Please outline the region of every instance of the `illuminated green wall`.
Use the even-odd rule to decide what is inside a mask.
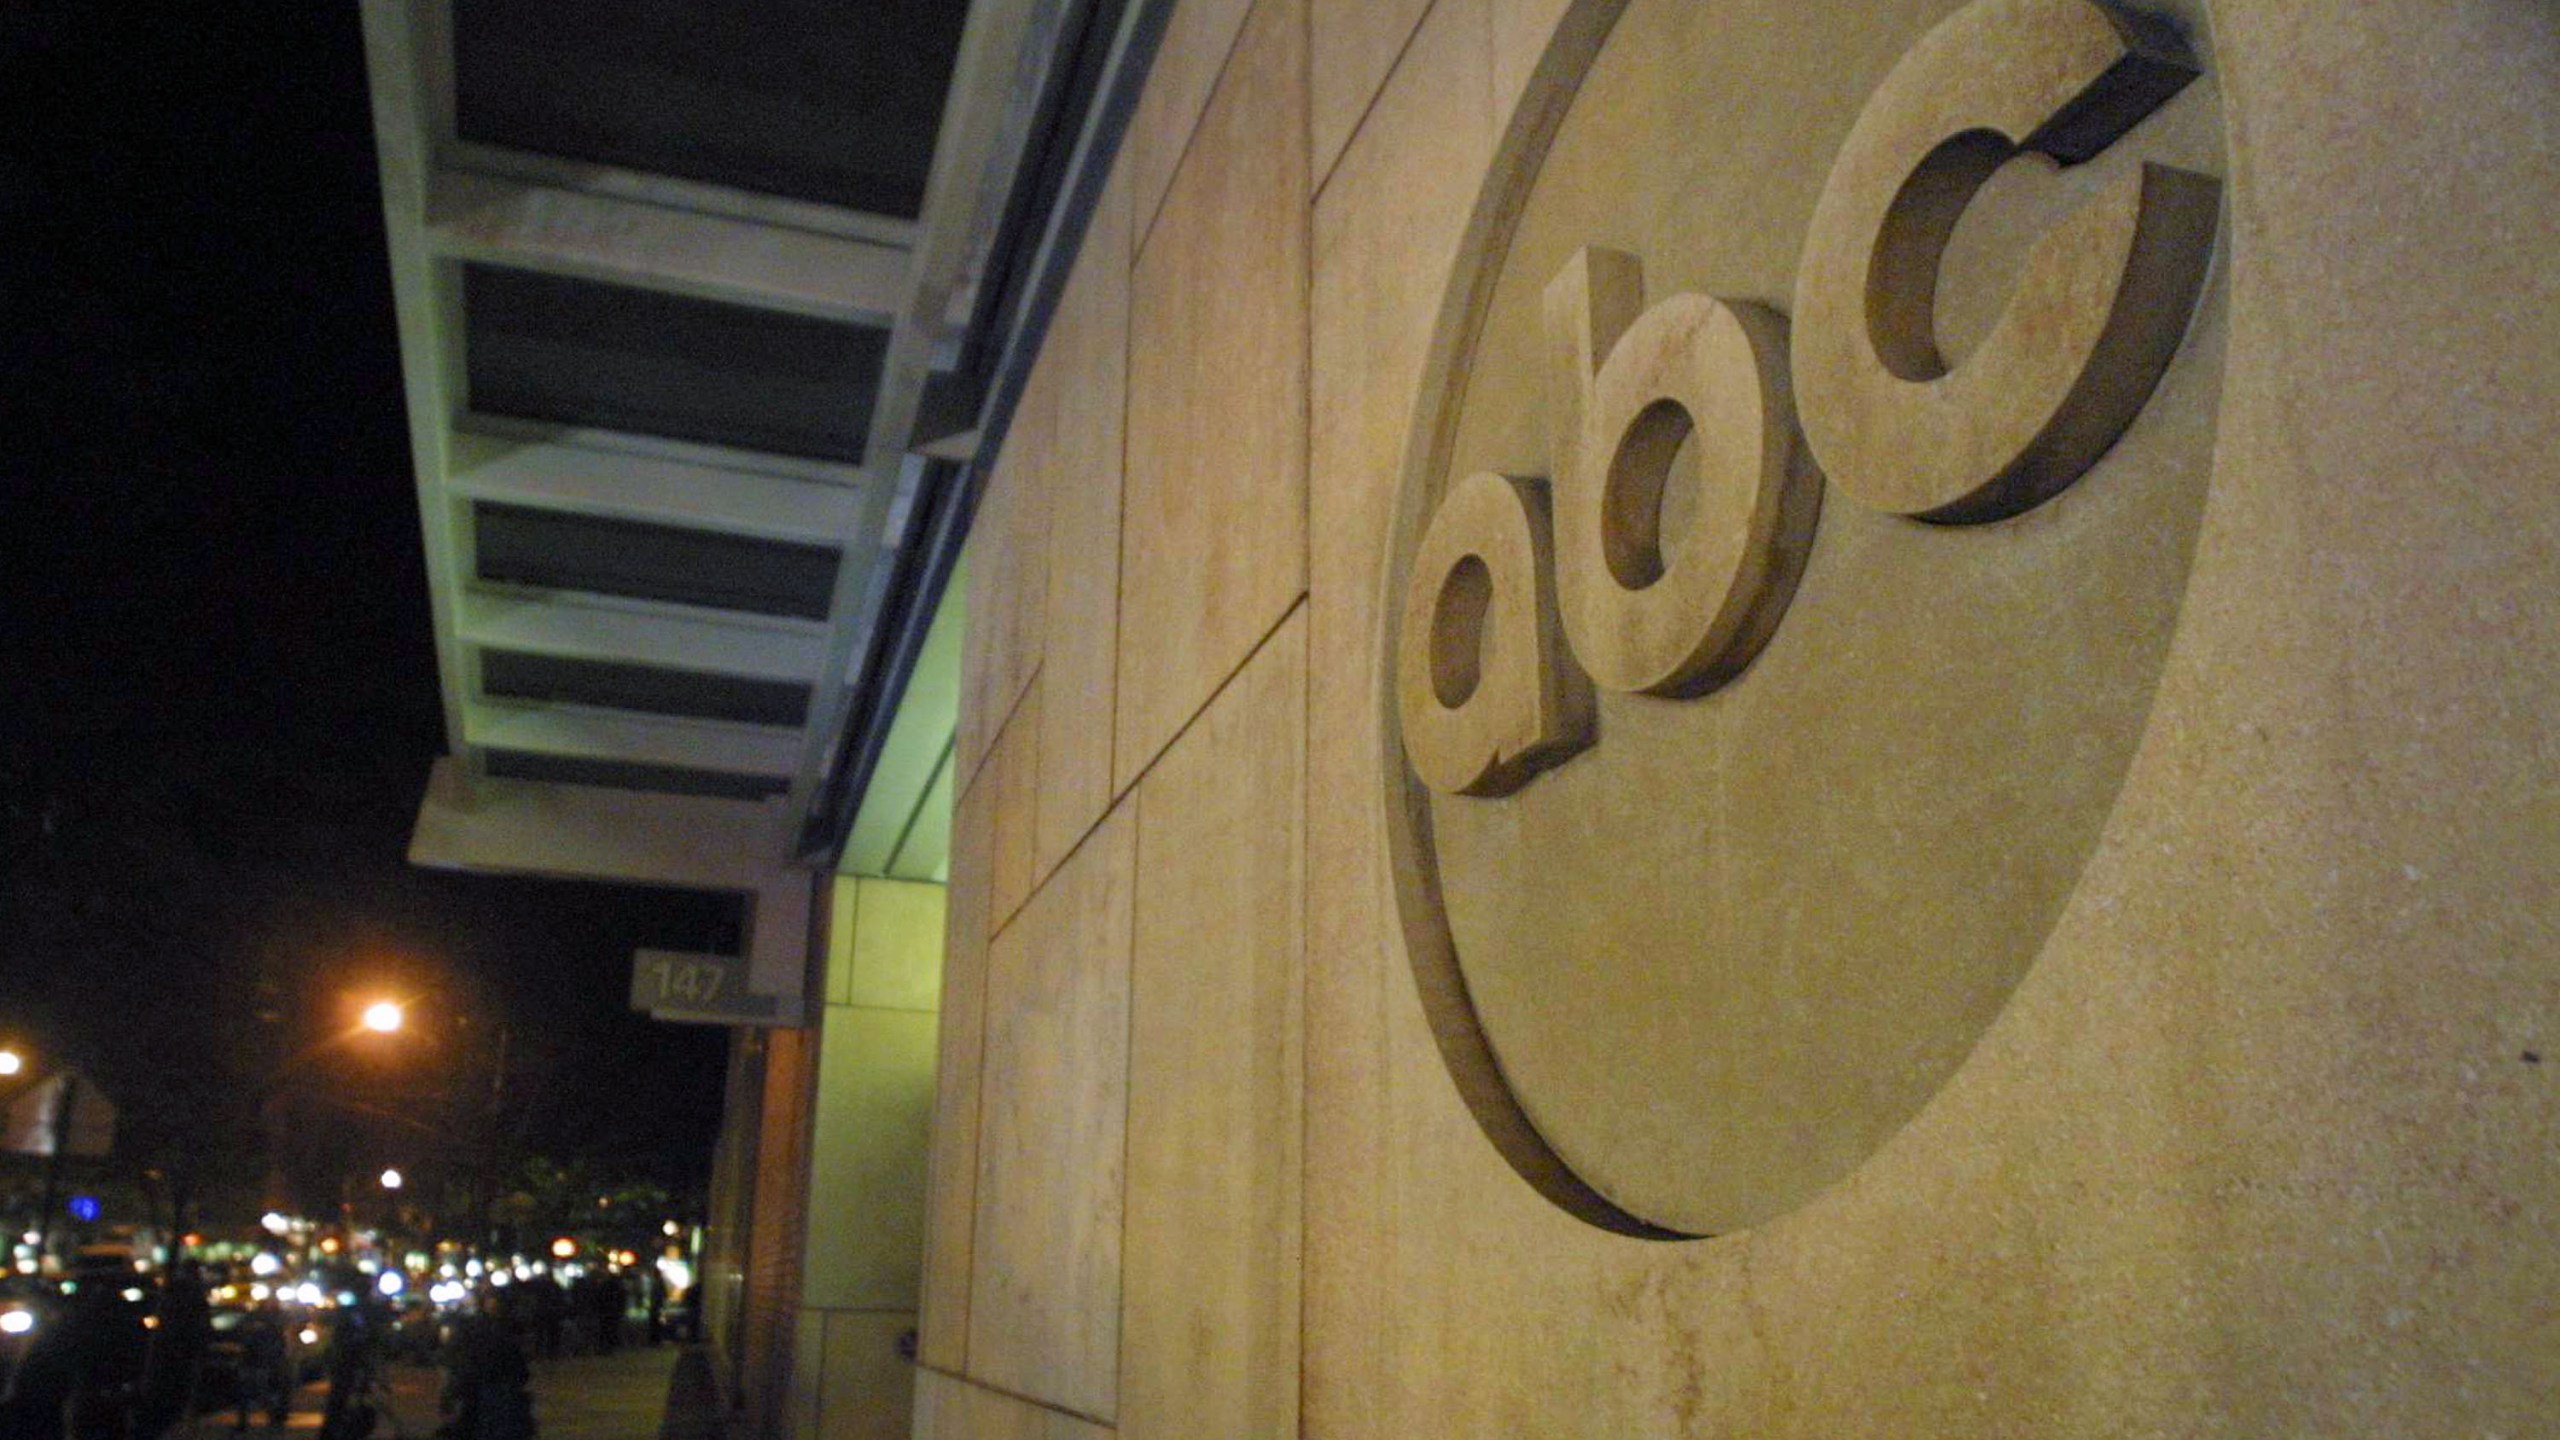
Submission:
[[[932,1106],[943,938],[944,887],[937,883],[844,876],[834,882],[830,907],[825,1002],[813,1128],[807,1238],[791,1397],[791,1434],[808,1437],[902,1437],[907,1433],[912,1390],[911,1368],[898,1352],[899,1338],[915,1326],[928,1123]]]

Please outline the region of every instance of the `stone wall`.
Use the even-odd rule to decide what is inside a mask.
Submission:
[[[1789,916],[1701,963],[1779,962],[1808,935],[1937,964],[1973,989],[1925,1026],[1848,992],[1804,1033],[1871,1027],[1846,1067],[1925,1050],[1935,1070],[1824,1109],[1857,1143],[1756,1223],[1705,1239],[1651,1239],[1590,1224],[1526,1180],[1461,1091],[1417,982],[1390,856],[1383,664],[1419,402],[1451,375],[1448,314],[1482,306],[1481,413],[1449,419],[1461,452],[1540,474],[1533,384],[1501,408],[1535,330],[1485,246],[1480,196],[1552,117],[1551,165],[1517,217],[1519,248],[1616,245],[1670,281],[1791,311],[1795,257],[1848,127],[1949,0],[1634,0],[1185,0],[1173,23],[973,534],[948,941],[926,1223],[917,1436],[1493,1436],[2551,1434],[2560,1253],[2560,787],[2549,717],[2559,705],[2560,293],[2560,13],[2534,0],[2222,0],[2166,6],[2204,65],[2173,142],[2219,179],[2219,231],[2193,327],[2135,429],[2068,492],[2011,519],[1935,532],[1831,494],[1789,616],[1752,668],[1685,714],[1735,713],[1732,783],[1778,794],[1790,773],[1867,786],[1944,765],[1925,845],[1819,806],[1754,843],[1716,917]],[[2036,174],[1986,185],[1967,285],[1941,285],[1939,330],[1984,331],[2039,211]],[[2027,697],[2090,706],[2047,750],[1977,741],[1960,715]],[[1685,1105],[1696,1069],[1628,999],[1584,1007]],[[1633,863],[1613,878],[1637,908],[1698,877]],[[1960,903],[1905,913],[1895,888],[1935,864]],[[1742,1118],[1793,1103],[1809,1083],[1719,1092]],[[1661,824],[1640,785],[1597,823]],[[1774,1034],[1747,1011],[1707,1044]],[[1452,307],[1451,275],[1477,269],[1488,288]],[[1643,723],[1622,706],[1592,752]]]

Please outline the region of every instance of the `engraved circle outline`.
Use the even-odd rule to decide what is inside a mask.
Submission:
[[[1476,349],[1521,220],[1581,87],[1631,0],[1573,0],[1533,69],[1491,159],[1457,248],[1425,355],[1399,470],[1380,581],[1373,697],[1387,855],[1384,897],[1406,946],[1409,969],[1443,1065],[1479,1128],[1510,1168],[1551,1204],[1597,1228],[1640,1239],[1674,1241],[1715,1238],[1650,1222],[1614,1202],[1572,1169],[1538,1131],[1506,1078],[1477,1012],[1460,963],[1440,884],[1429,793],[1404,756],[1397,692],[1401,611],[1415,550],[1429,522],[1433,481],[1450,471],[1466,388],[1467,362]],[[2228,231],[2212,240],[2215,268],[2228,264]],[[2212,281],[2199,282],[2198,310]]]
[[[1463,394],[1464,359],[1474,351],[1522,215],[1583,81],[1631,0],[1575,0],[1542,53],[1499,142],[1461,238],[1426,354],[1398,477],[1378,604],[1379,631],[1373,684],[1388,857],[1387,902],[1405,939],[1409,967],[1445,1068],[1480,1128],[1512,1170],[1548,1201],[1588,1224],[1623,1235],[1660,1241],[1704,1238],[1644,1220],[1611,1201],[1566,1164],[1533,1125],[1502,1072],[1468,990],[1442,898],[1428,797],[1404,754],[1396,684],[1400,613],[1434,478],[1449,469]]]

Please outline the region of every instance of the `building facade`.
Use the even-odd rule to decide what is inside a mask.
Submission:
[[[975,532],[916,1433],[921,1437],[2538,1434],[2554,1423],[2548,1294],[2560,1259],[2549,1041],[2560,998],[2554,931],[2552,434],[2560,310],[2549,281],[2560,26],[2547,7],[2226,1],[2146,7],[2186,48],[2179,89],[2114,68],[2150,40],[2036,5],[1187,0],[1176,11]],[[1634,256],[1647,302],[1690,291],[1793,321],[1792,402],[1824,488],[1811,537],[1768,541],[1793,590],[1744,669],[1699,695],[1601,687],[1595,737],[1505,799],[1437,792],[1405,776],[1392,654],[1433,592],[1396,583],[1463,474],[1559,475],[1553,280],[1583,246]],[[1963,485],[1908,502],[1850,470],[1971,454],[2028,380],[1896,452],[1889,406],[1807,359],[1871,310],[1879,349],[1906,275],[1816,272],[1875,164],[1961,179],[1933,261],[1937,337],[1964,368],[2051,345],[2089,293],[2003,332],[2037,238],[2138,162],[2204,177],[2161,282],[2114,313],[2174,311],[2144,366],[2088,342],[2134,409],[2102,447],[1966,514]],[[1974,172],[1930,170],[2018,111],[2036,66],[2074,65],[2091,105],[2004,141]],[[1416,938],[1415,893],[1438,890],[1464,994]],[[1501,618],[1474,632],[1481,694],[1530,642]],[[1512,558],[1585,569],[1556,478],[1552,534]],[[1600,669],[1568,615],[1553,654]],[[1693,967],[1643,963],[1657,929]]]
[[[1077,150],[1053,296],[984,417],[965,566],[844,842],[813,871],[803,838],[835,750],[822,704],[792,737],[718,731],[697,766],[774,776],[733,834],[679,824],[696,871],[766,897],[821,888],[803,939],[758,927],[758,976],[806,988],[784,1024],[741,1026],[712,1283],[731,1387],[750,1434],[924,1439],[2552,1434],[2560,1254],[2560,780],[2548,716],[2560,702],[2560,402],[2559,16],[2531,0],[2160,0],[1184,0],[1116,8],[1146,33],[1143,80]],[[460,823],[519,793],[562,815],[575,777],[491,778],[462,754],[421,821],[477,862],[545,866]],[[570,731],[465,693],[456,747],[506,751]],[[505,638],[469,574],[453,593],[458,654]],[[842,701],[843,614],[791,672]],[[623,765],[684,763],[656,732],[587,726]],[[664,653],[704,634],[650,611]]]

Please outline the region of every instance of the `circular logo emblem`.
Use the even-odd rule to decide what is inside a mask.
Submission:
[[[1535,75],[1473,215],[1424,380],[1385,583],[1386,808],[1401,918],[1426,1014],[1463,1097],[1501,1154],[1541,1193],[1595,1225],[1662,1238],[1720,1234],[1782,1214],[1849,1173],[1913,1117],[1961,1066],[2038,954],[2091,853],[2133,756],[2166,658],[2209,485],[2226,307],[2214,269],[2224,170],[2218,99],[2200,17],[2138,15],[2086,0],[1926,0],[1859,8],[1592,0],[1572,8]]]

